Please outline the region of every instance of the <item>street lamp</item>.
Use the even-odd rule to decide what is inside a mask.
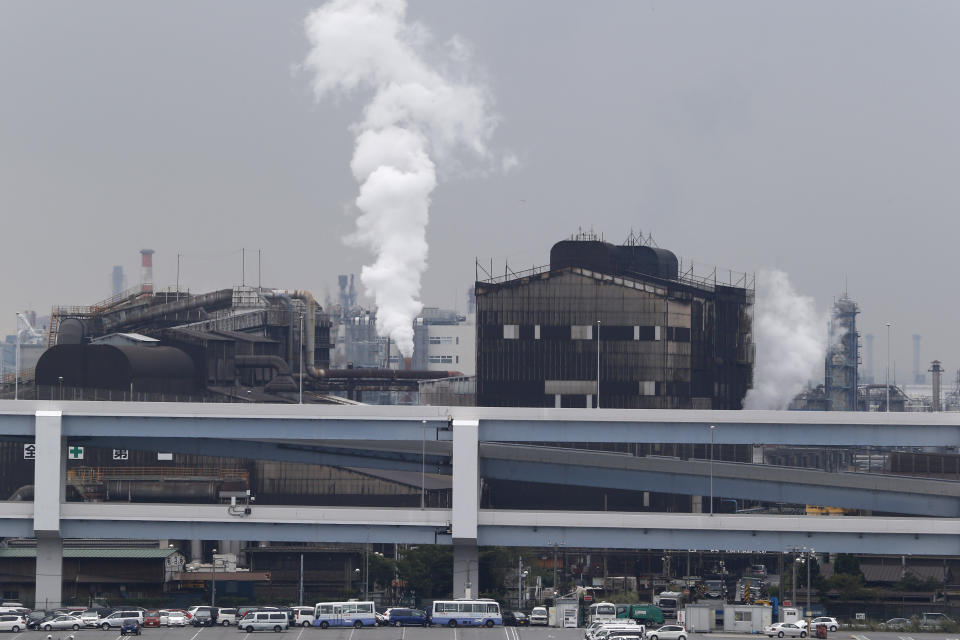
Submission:
[[[716,425],[710,425],[710,433],[711,437],[710,452],[709,479],[710,499],[710,514],[712,517],[714,513],[713,484],[713,461],[714,447],[715,433]]]
[[[299,404],[302,405],[303,377],[303,315],[302,312],[299,316],[300,326],[300,334],[299,357],[298,356],[299,364]]]
[[[597,319],[597,391],[596,408],[600,409],[600,337],[601,321]]]
[[[215,607],[216,587],[216,559],[217,549],[213,547],[212,552],[212,579],[211,602],[211,608]]]
[[[890,383],[890,342],[891,322],[886,322],[887,332],[887,357],[885,377],[886,399],[886,405],[885,409],[888,413],[890,409],[889,403],[890,401],[890,391],[889,387]]]
[[[59,399],[63,401],[63,376],[58,376],[59,386]]]

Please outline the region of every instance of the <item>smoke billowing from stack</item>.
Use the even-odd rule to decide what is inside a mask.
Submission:
[[[756,349],[756,362],[753,387],[747,394],[744,403],[745,409],[785,409],[793,398],[798,394],[823,363],[827,344],[827,317],[817,312],[813,298],[799,294],[793,287],[787,275],[779,270],[759,274],[754,324]]]
[[[406,22],[405,0],[332,0],[307,16],[305,28],[312,47],[305,65],[315,73],[313,87],[318,100],[332,93],[351,93],[359,89],[370,89],[374,93],[359,122],[355,124],[356,142],[351,168],[361,190],[355,203],[360,211],[355,232],[347,239],[376,253],[376,261],[362,268],[361,281],[377,305],[377,333],[391,337],[405,357],[413,354],[413,321],[421,309],[420,280],[427,263],[426,229],[431,195],[437,184],[437,164],[448,160],[453,150],[461,145],[483,156],[494,124],[486,91],[474,84],[452,80],[425,62],[421,52],[431,37],[424,25]],[[450,42],[451,60],[462,63],[464,46],[455,39]]]

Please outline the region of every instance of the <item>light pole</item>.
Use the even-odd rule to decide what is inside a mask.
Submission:
[[[300,333],[299,360],[299,404],[302,405],[303,377],[303,314],[301,313],[299,318],[300,322]]]
[[[885,377],[886,398],[885,409],[888,413],[890,409],[889,405],[890,397],[889,383],[890,384],[889,376],[890,370],[890,342],[891,322],[886,322],[887,332],[887,357]]]
[[[518,555],[518,595],[517,600],[518,602],[517,609],[522,611],[523,585],[523,580],[528,574],[528,572],[523,570],[522,555]]]
[[[711,437],[710,452],[709,479],[710,501],[710,514],[712,517],[714,513],[713,484],[713,461],[714,447],[715,433],[716,425],[710,425],[710,433]]]
[[[425,509],[425,449],[426,429],[427,421],[422,419],[422,446],[421,455],[421,480],[420,505],[421,509]]]
[[[304,599],[304,554],[300,553],[300,558],[299,595],[299,605],[302,606]]]
[[[16,323],[17,331],[17,337],[15,357],[15,400],[19,399],[18,398],[19,375],[20,365],[20,345],[21,341],[20,318],[20,314],[16,313],[17,325]]]
[[[218,549],[214,548],[212,550],[212,579],[211,602],[211,608],[215,607],[216,587],[216,559],[215,557]]]
[[[810,629],[810,576],[812,569],[812,558],[814,551],[812,547],[807,556],[806,566],[807,578],[806,605],[806,612],[805,619],[807,623],[806,627],[809,635]]]
[[[600,409],[600,337],[601,321],[597,319],[597,391],[596,408]]]

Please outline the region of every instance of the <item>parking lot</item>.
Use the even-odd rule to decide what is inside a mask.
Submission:
[[[399,628],[387,627],[357,629],[341,629],[295,628],[281,632],[283,640],[416,640],[423,638],[429,640],[530,640],[582,640],[585,629],[561,629],[546,627],[528,627],[463,628],[451,629],[443,627],[422,628],[412,627]],[[144,628],[142,637],[146,639],[165,640],[255,640],[262,636],[270,637],[278,635],[272,632],[245,633],[234,627],[220,627],[196,629],[192,627],[178,628]],[[2,640],[45,640],[48,634],[55,640],[67,640],[71,634],[78,640],[122,640],[117,630],[109,632],[98,629],[83,629],[79,631],[25,632],[1,635]],[[932,633],[860,632],[841,631],[829,635],[830,640],[960,640],[957,634]],[[765,636],[713,633],[709,634],[690,634],[690,640],[711,640],[732,639],[745,640],[756,638],[765,640]]]

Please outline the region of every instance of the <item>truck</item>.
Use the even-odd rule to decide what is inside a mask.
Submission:
[[[677,614],[684,602],[685,598],[683,592],[671,591],[664,591],[654,597],[653,604],[660,609],[665,620],[673,621],[677,619]]]

